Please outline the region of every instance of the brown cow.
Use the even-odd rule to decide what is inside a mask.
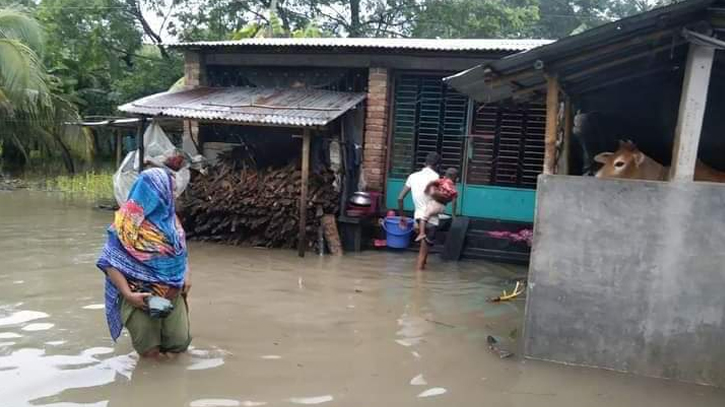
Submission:
[[[635,144],[630,141],[620,141],[619,149],[615,152],[606,152],[598,154],[593,160],[604,165],[596,174],[597,178],[617,178],[651,180],[668,180],[670,175],[670,167],[664,166],[660,164],[646,155],[637,148]],[[725,182],[725,172],[718,171],[706,165],[698,160],[696,164],[694,180],[697,181],[720,182]]]

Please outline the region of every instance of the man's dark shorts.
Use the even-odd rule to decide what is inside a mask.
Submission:
[[[431,246],[435,244],[437,231],[438,227],[437,225],[434,225],[429,222],[426,222],[426,229],[425,231],[426,235],[425,239],[427,243]],[[416,224],[419,224],[419,220],[416,220]]]

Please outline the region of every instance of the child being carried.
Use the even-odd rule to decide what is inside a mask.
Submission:
[[[444,212],[446,205],[457,198],[457,192],[455,184],[458,172],[455,168],[448,168],[445,173],[443,178],[433,181],[426,187],[425,192],[429,199],[423,215],[419,220],[419,233],[415,241],[420,241],[426,238],[426,224],[431,217],[436,216]]]

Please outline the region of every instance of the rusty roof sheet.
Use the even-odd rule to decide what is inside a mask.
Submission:
[[[142,98],[119,107],[120,111],[135,114],[215,121],[224,121],[285,126],[305,127],[326,125],[357,105],[367,97],[364,93],[338,92],[324,90],[256,88],[248,87],[199,87],[193,89],[174,92],[165,92]]]
[[[362,48],[400,50],[439,51],[457,52],[464,51],[525,51],[543,45],[551,43],[551,40],[535,39],[426,39],[404,38],[265,38],[263,39],[251,39],[220,41],[183,42],[165,44],[171,47],[184,48],[248,47],[313,48],[321,49],[332,48],[349,48],[358,49]]]

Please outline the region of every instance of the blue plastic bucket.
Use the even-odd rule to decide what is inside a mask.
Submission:
[[[410,243],[410,236],[414,229],[413,226],[415,220],[408,218],[406,220],[407,226],[405,229],[401,229],[400,224],[400,217],[394,216],[396,217],[386,217],[383,223],[383,228],[386,232],[386,236],[387,246],[391,248],[402,249],[407,248]]]

